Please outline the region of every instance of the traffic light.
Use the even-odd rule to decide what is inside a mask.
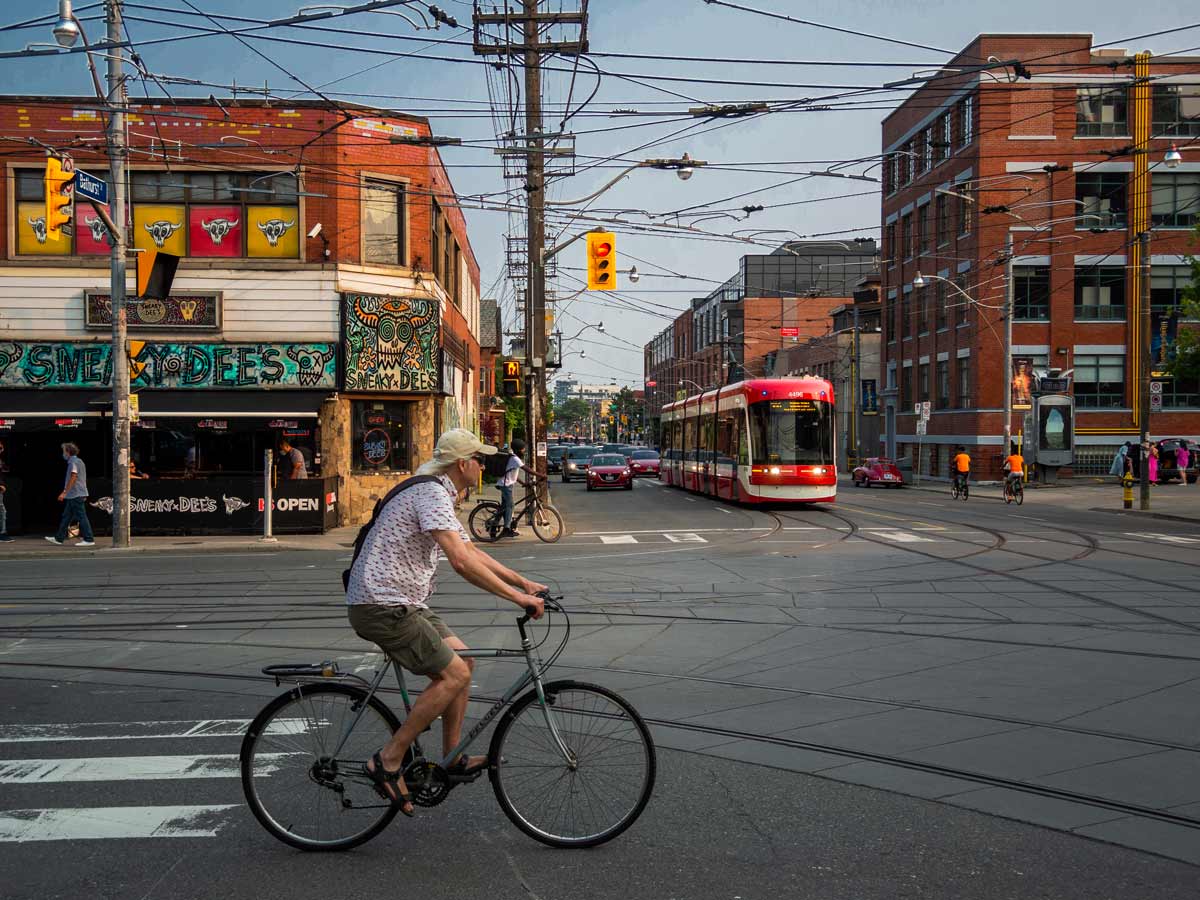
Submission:
[[[617,287],[616,272],[615,234],[608,232],[588,232],[586,236],[587,258],[587,290],[613,290]]]
[[[46,217],[46,229],[47,239],[55,241],[60,240],[64,232],[68,235],[72,234],[73,204],[73,184],[74,180],[73,163],[69,157],[59,158],[54,156],[47,158],[44,178]]]
[[[516,396],[522,394],[522,366],[520,360],[506,360],[504,364],[503,391],[505,396]]]

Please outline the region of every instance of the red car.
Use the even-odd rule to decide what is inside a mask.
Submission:
[[[589,464],[587,475],[587,490],[591,491],[598,488],[622,488],[630,491],[633,486],[633,473],[625,457],[620,454],[600,454],[593,456]]]
[[[648,476],[657,478],[661,477],[660,472],[660,457],[658,451],[650,450],[634,449],[630,455],[630,467],[634,477],[643,476]]]
[[[859,466],[852,471],[853,484],[857,487],[868,487],[877,484],[889,487],[899,487],[904,485],[902,474],[893,461],[887,458],[868,458]]]

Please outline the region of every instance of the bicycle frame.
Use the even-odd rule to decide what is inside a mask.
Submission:
[[[480,720],[439,763],[444,770],[469,747],[501,710],[508,706],[529,684],[533,683],[549,729],[568,767],[574,767],[576,760],[560,734],[545,697],[542,676],[541,660],[525,630],[526,616],[517,621],[521,636],[521,650],[491,649],[467,649],[456,652],[463,658],[485,659],[524,658],[528,669],[521,673],[499,699],[488,710]],[[390,668],[394,668],[406,715],[411,714],[412,707],[402,669],[386,656],[385,663],[368,687],[367,697],[354,718],[349,724],[331,755],[337,758],[366,709],[370,698],[375,694]],[[418,756],[422,754],[418,738],[413,745]]]

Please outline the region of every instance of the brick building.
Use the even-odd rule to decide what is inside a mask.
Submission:
[[[133,427],[133,459],[152,479],[135,482],[133,529],[159,528],[138,503],[139,493],[185,474],[194,494],[204,477],[248,477],[262,471],[264,453],[284,435],[305,455],[311,475],[322,482],[326,524],[360,521],[386,490],[430,455],[436,432],[457,423],[476,428],[480,385],[479,272],[449,178],[435,149],[394,142],[430,135],[427,119],[349,105],[299,101],[283,105],[213,99],[158,105],[133,103],[128,119],[129,240],[134,251],[156,249],[182,256],[170,298],[132,303],[129,312],[132,389],[139,397],[142,419]],[[0,176],[5,203],[0,204],[0,419],[13,478],[40,497],[58,473],[56,442],[70,438],[84,448],[97,488],[111,475],[109,244],[104,226],[84,202],[77,203],[75,236],[49,240],[44,229],[43,151],[9,152]],[[3,133],[33,138],[72,156],[77,167],[107,178],[102,110],[92,98],[18,97],[0,102]],[[169,530],[206,530],[183,516],[161,526]]]
[[[1089,34],[991,35],[978,36],[944,70],[884,120],[883,276],[884,348],[881,375],[885,452],[911,460],[924,473],[944,477],[956,443],[968,446],[980,478],[999,477],[1003,438],[1004,362],[1005,247],[1012,240],[1014,313],[1012,355],[1039,370],[1071,372],[1075,404],[1076,474],[1105,472],[1118,444],[1137,436],[1134,340],[1138,293],[1129,250],[1136,239],[1128,226],[1132,61],[1123,50],[1093,50]],[[1189,228],[1200,205],[1200,160],[1190,151],[1174,170],[1159,165],[1173,141],[1190,142],[1200,133],[1200,58],[1152,60],[1152,333],[1168,335],[1176,326],[1180,294],[1188,279]],[[1200,435],[1200,392],[1196,384],[1165,377],[1165,409],[1150,420],[1154,437]],[[914,402],[925,400],[934,408],[918,459]],[[1006,68],[969,72],[969,67],[987,59],[1022,60],[1028,72]],[[1013,435],[1022,431],[1022,413],[1013,419]],[[913,285],[918,270],[928,282],[924,289]]]

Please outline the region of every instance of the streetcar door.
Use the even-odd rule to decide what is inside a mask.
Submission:
[[[717,417],[716,432],[716,447],[715,462],[716,493],[719,499],[732,500],[736,473],[737,433],[737,410],[726,410]]]

